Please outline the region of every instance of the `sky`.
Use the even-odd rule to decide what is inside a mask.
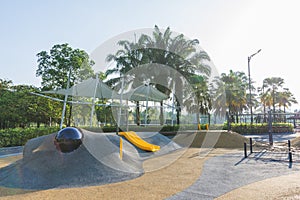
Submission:
[[[275,77],[282,77],[285,81],[285,85],[294,95],[298,102],[300,102],[300,80],[297,68],[300,64],[299,56],[300,38],[300,29],[299,25],[300,13],[300,1],[296,0],[190,0],[183,1],[179,0],[118,0],[103,1],[93,0],[47,0],[43,1],[33,0],[0,0],[0,25],[1,29],[0,40],[0,79],[12,80],[15,85],[22,84],[40,86],[41,79],[35,76],[37,68],[37,59],[36,54],[44,50],[48,51],[56,44],[68,43],[71,47],[83,49],[90,55],[97,47],[114,37],[128,31],[145,28],[152,28],[156,25],[163,29],[170,27],[173,32],[183,33],[187,38],[198,39],[202,48],[208,53],[219,73],[228,73],[230,69],[234,71],[242,71],[248,74],[248,57],[260,49],[260,53],[252,57],[250,64],[251,77],[256,86],[261,86],[264,78]],[[300,108],[298,104],[291,108]]]

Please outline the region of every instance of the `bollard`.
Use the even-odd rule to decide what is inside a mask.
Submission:
[[[292,152],[289,152],[289,162],[292,163]]]
[[[292,163],[292,158],[291,145],[290,140],[288,140],[288,144],[289,158],[289,162]]]
[[[252,145],[252,138],[250,138],[250,154],[254,153],[253,152]]]
[[[244,141],[244,157],[247,158],[247,145]]]

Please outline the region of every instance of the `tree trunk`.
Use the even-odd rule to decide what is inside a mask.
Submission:
[[[72,110],[72,104],[70,104],[69,114],[67,122],[67,123],[68,128],[71,124]]]
[[[266,106],[264,102],[263,107],[264,116],[263,123],[266,123]]]
[[[286,110],[286,106],[284,104],[284,123],[286,123],[286,114],[285,116]]]
[[[177,101],[177,104],[176,113],[177,111],[176,115],[177,121],[177,125],[181,124],[180,123],[180,120],[181,108],[179,107],[180,105]]]
[[[137,126],[140,126],[140,112],[139,101],[137,101],[136,104],[136,122]]]
[[[160,121],[160,125],[163,126],[164,124],[164,112],[163,105],[163,101],[161,101],[160,104],[160,116],[159,117]]]

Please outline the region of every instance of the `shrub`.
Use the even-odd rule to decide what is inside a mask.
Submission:
[[[37,137],[50,134],[59,130],[59,127],[41,127],[39,128],[16,128],[6,129],[0,130],[0,147],[23,146],[29,140]]]
[[[248,123],[231,123],[231,130],[238,133],[243,134],[264,134],[269,132],[269,125],[266,123],[262,123],[252,124],[252,125]],[[293,125],[290,123],[273,123],[272,126],[272,133],[288,133],[293,132]],[[227,123],[224,123],[224,129],[227,130]]]

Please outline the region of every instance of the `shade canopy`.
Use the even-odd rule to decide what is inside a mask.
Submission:
[[[142,85],[124,94],[123,95],[123,99],[125,99],[133,101],[149,101],[160,102],[160,101],[168,99],[168,96],[158,90],[152,86],[150,85]]]
[[[113,90],[108,86],[100,80],[97,78],[90,78],[86,80],[67,89],[53,90],[42,92],[45,93],[66,95],[77,96],[86,97],[105,98],[110,99],[112,98]]]

